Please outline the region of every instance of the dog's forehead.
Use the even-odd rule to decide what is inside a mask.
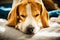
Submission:
[[[26,11],[27,15],[31,16],[33,14],[37,14],[38,12],[38,8],[34,6],[38,6],[37,5],[27,4],[26,7]]]
[[[31,4],[27,4],[26,7],[26,9],[27,15],[31,16]]]
[[[20,11],[19,9],[20,13],[20,16],[22,14],[26,15],[26,14],[30,16],[30,15],[35,14],[36,14],[36,10],[38,14],[38,12],[39,12],[41,8],[41,4],[33,2],[34,3],[29,3],[25,5],[21,6],[20,7]]]
[[[31,4],[26,4],[28,5],[20,6],[19,7],[19,12],[21,16],[22,14],[25,15],[31,16],[32,13],[31,10],[32,12],[31,8]]]

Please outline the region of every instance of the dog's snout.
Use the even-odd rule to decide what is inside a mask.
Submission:
[[[30,24],[27,28],[26,32],[28,33],[26,34],[33,34],[34,26],[33,28]]]

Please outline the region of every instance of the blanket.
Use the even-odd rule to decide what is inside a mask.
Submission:
[[[6,26],[6,24],[7,20],[5,19],[0,19],[0,40],[60,40],[60,17],[56,18],[54,17],[50,19],[50,24],[51,24],[49,28],[46,28],[42,29],[37,33],[33,35],[28,35],[21,32],[13,27],[10,27]]]

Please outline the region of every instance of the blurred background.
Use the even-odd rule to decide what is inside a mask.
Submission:
[[[0,0],[0,18],[8,19],[7,18],[8,14],[12,7],[12,4],[13,0]],[[46,8],[47,9],[50,16],[51,17],[58,17],[60,14],[60,10],[56,10],[56,9],[50,7],[49,5],[45,4],[47,2],[44,2],[46,0],[43,0],[44,4]],[[54,3],[57,3],[58,7],[60,7],[60,0],[53,0]]]
[[[12,7],[12,4],[13,0],[0,0],[0,18],[8,19],[7,18],[8,14]]]

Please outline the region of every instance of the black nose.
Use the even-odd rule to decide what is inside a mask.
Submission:
[[[27,34],[33,34],[34,27],[28,27],[26,31],[27,31]]]

